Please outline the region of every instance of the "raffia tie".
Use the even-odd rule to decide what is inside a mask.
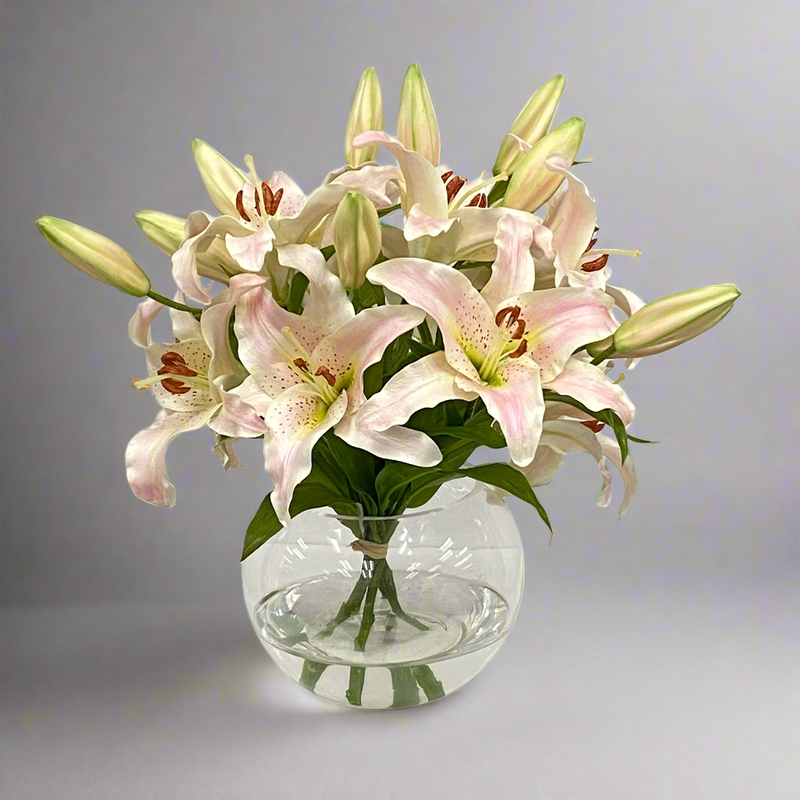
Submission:
[[[362,553],[374,560],[385,559],[388,551],[388,543],[380,543],[371,541],[364,539],[357,539],[350,543],[350,546],[354,551]]]

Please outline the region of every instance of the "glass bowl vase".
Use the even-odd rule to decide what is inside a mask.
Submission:
[[[259,639],[279,668],[301,686],[325,699],[358,708],[393,708],[417,705],[445,697],[474,679],[497,653],[513,623],[520,604],[524,581],[523,549],[517,527],[500,491],[466,477],[445,484],[426,505],[395,517],[345,517],[326,507],[303,512],[242,563],[244,594],[249,616]]]

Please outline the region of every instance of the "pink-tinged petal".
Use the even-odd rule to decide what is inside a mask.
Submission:
[[[442,333],[448,362],[468,378],[479,380],[475,364],[480,364],[499,333],[491,309],[467,277],[451,267],[439,263],[410,258],[390,260],[375,266],[368,272],[368,280],[383,286],[400,295],[410,304],[423,310],[436,321]]]
[[[459,233],[457,245],[452,260],[494,260],[498,254],[494,240],[500,220],[510,216],[531,228],[533,235],[531,246],[531,253],[535,259],[547,258],[552,260],[555,256],[552,246],[552,232],[543,224],[540,218],[530,213],[508,208],[489,208],[463,207],[454,213],[459,223]]]
[[[343,185],[350,189],[358,190],[367,196],[378,209],[386,208],[399,202],[400,194],[398,183],[402,178],[402,173],[397,166],[366,165],[356,169],[348,170],[335,177],[331,182]]]
[[[548,213],[544,223],[553,233],[553,244],[556,252],[555,267],[556,271],[555,280],[558,286],[571,270],[577,269],[578,262],[591,240],[597,223],[595,203],[591,197],[585,184],[572,174],[560,156],[551,156],[545,160],[546,168],[566,178],[548,204]]]
[[[209,248],[217,237],[234,236],[246,236],[252,234],[252,229],[232,217],[225,216],[213,218],[204,212],[198,211],[190,214],[186,221],[184,229],[185,240],[172,257],[174,279],[178,288],[189,298],[205,304],[210,302],[211,297],[207,290],[201,283],[199,278],[197,256]]]
[[[348,190],[345,185],[334,183],[317,187],[308,197],[304,206],[296,216],[289,218],[283,217],[273,218],[271,224],[276,233],[276,244],[304,243],[319,224],[326,216],[334,211]]]
[[[592,415],[582,411],[569,404],[558,401],[547,401],[544,416],[545,421],[550,421],[562,419],[578,420],[583,421],[596,421]]]
[[[527,466],[523,468],[517,467],[525,476],[533,488],[549,483],[556,473],[562,468],[566,461],[566,457],[563,453],[540,442],[533,461]]]
[[[139,499],[151,504],[161,506],[173,506],[175,502],[175,489],[169,480],[166,467],[166,451],[172,440],[182,433],[203,427],[215,411],[213,407],[199,411],[184,413],[175,413],[164,410],[160,411],[152,425],[136,434],[129,443],[126,450],[126,464],[127,478],[133,492]]]
[[[622,310],[629,317],[645,305],[645,301],[633,292],[624,288],[608,285],[605,288],[606,293],[610,295],[614,301],[614,305]]]
[[[224,376],[229,379],[224,385],[229,388],[230,378],[239,383],[244,376],[244,371],[240,362],[233,354],[230,339],[230,315],[238,300],[249,291],[258,290],[265,284],[262,277],[247,273],[232,277],[229,288],[214,297],[203,313],[199,324],[201,333],[211,353],[211,358],[208,368],[208,375],[212,385],[212,392],[219,377]]]
[[[152,299],[148,298],[138,304],[137,308],[129,323],[128,329],[129,337],[135,345],[142,348],[146,348],[151,344],[152,340],[150,329],[155,318],[166,306]]]
[[[297,338],[306,351],[311,352],[322,338],[324,332],[315,322],[280,308],[267,290],[257,288],[244,294],[237,303],[234,330],[239,343],[238,358],[251,374],[258,376],[271,371],[275,364],[286,364],[288,355],[292,353],[291,343],[282,332],[285,327]]]
[[[396,160],[402,172],[405,184],[406,196],[404,203],[404,211],[408,212],[414,205],[419,204],[421,211],[434,218],[445,220],[448,216],[447,191],[436,168],[428,159],[418,153],[406,149],[400,141],[382,131],[367,131],[353,138],[354,147],[363,147],[371,145],[382,145]]]
[[[409,242],[422,237],[435,237],[449,230],[456,220],[445,218],[436,218],[429,215],[424,212],[418,202],[409,211],[403,231],[404,237]]]
[[[456,378],[460,388],[473,390],[481,397],[489,413],[499,424],[508,444],[512,462],[519,466],[527,466],[534,458],[541,434],[544,410],[545,406],[541,386],[538,367],[528,359],[518,358],[504,363],[498,371],[496,384],[491,386],[466,381],[462,378]]]
[[[440,463],[442,456],[438,447],[432,439],[422,432],[396,425],[384,431],[364,431],[356,425],[355,414],[346,414],[335,428],[336,434],[350,445],[367,451],[380,458],[406,463],[422,467],[430,467]]]
[[[410,364],[394,375],[380,391],[367,400],[357,413],[355,420],[356,426],[364,432],[384,431],[405,423],[417,410],[434,407],[444,401],[452,399],[472,400],[478,398],[474,391],[467,391],[459,387],[455,381],[459,374],[450,365],[441,351],[424,357]]]
[[[542,383],[549,383],[560,373],[570,356],[582,346],[602,339],[614,332],[618,326],[610,311],[613,302],[609,296],[600,291],[580,288],[554,288],[527,293],[508,300],[508,305],[518,305],[521,309],[520,318],[525,321],[525,337],[528,341],[527,355],[534,360],[541,370]]]
[[[306,195],[293,179],[284,172],[278,171],[273,174],[270,183],[271,190],[275,193],[282,189],[283,194],[280,200],[277,212],[277,216],[283,218],[293,218],[297,216],[306,204],[307,200]]]
[[[221,464],[226,472],[231,469],[238,468],[243,466],[235,451],[235,439],[229,438],[219,435],[215,436],[215,444],[213,449],[219,458]]]
[[[535,274],[534,260],[529,250],[533,239],[533,228],[511,215],[507,215],[498,222],[494,243],[497,247],[497,256],[492,267],[491,277],[481,293],[492,311],[497,311],[503,307],[503,301],[512,296],[534,290]]]
[[[221,400],[221,407],[216,417],[209,423],[209,427],[216,432],[230,437],[245,438],[254,438],[262,435],[268,430],[262,415],[266,415],[271,402],[263,393],[259,393],[259,401],[263,398],[261,409],[255,408],[234,391],[225,391],[220,380],[216,387]]]
[[[313,363],[327,369],[334,378],[336,389],[347,389],[351,402],[350,410],[355,411],[354,405],[362,400],[364,370],[380,360],[387,346],[399,336],[422,323],[425,314],[420,310],[407,305],[399,306],[387,305],[364,310],[317,345],[312,354]]]
[[[256,273],[263,269],[265,256],[272,250],[275,234],[271,227],[268,223],[263,223],[256,231],[247,236],[226,235],[225,240],[226,248],[241,268],[250,272]]]
[[[630,456],[622,463],[620,450],[618,445],[608,437],[603,435],[596,436],[600,442],[604,456],[616,467],[622,477],[625,489],[623,501],[619,509],[620,518],[626,513],[635,496],[638,486],[638,482],[632,460]]]
[[[626,426],[630,425],[634,417],[634,406],[621,386],[612,382],[601,368],[588,362],[575,358],[570,358],[556,378],[546,383],[546,387],[560,394],[572,397],[580,402],[592,411],[598,411],[607,408],[616,412]]]
[[[203,338],[173,343],[153,343],[146,350],[148,373],[150,377],[154,376],[163,368],[174,359],[167,355],[171,353],[180,356],[185,366],[197,374],[193,376],[185,376],[177,374],[162,374],[173,383],[183,384],[182,389],[189,389],[178,393],[168,391],[159,380],[148,385],[157,402],[164,408],[179,412],[188,412],[203,409],[216,403],[207,380],[208,370],[211,354]]]
[[[303,315],[316,323],[326,332],[333,332],[355,316],[355,312],[342,283],[328,268],[324,257],[319,250],[306,244],[284,245],[278,249],[278,260],[284,266],[297,270],[306,276],[309,281],[308,298]]]
[[[317,441],[343,417],[348,403],[347,394],[343,391],[329,408],[322,398],[308,385],[299,385],[289,389],[273,402],[267,414],[266,420],[271,435],[264,436],[265,470],[276,486],[271,495],[274,510],[282,523],[287,525],[289,518],[289,509],[295,488],[311,472],[313,448]]]
[[[182,311],[173,308],[169,308],[172,330],[176,341],[180,341],[201,338],[201,332],[200,323],[196,316],[190,312]],[[173,299],[177,302],[185,304],[186,299],[182,292],[177,291]]]

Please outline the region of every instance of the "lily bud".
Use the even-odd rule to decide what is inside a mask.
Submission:
[[[185,219],[180,217],[153,210],[146,210],[135,213],[134,218],[148,240],[170,258],[176,252],[183,242],[185,237],[184,231]],[[235,261],[229,254],[220,240],[215,239],[205,252],[197,253],[198,267],[206,267],[204,276],[216,278],[221,265],[223,274],[241,271]]]
[[[89,276],[128,294],[138,297],[147,295],[151,287],[149,278],[127,251],[108,238],[72,222],[45,215],[36,221],[36,226],[52,249],[66,261]]]
[[[380,253],[382,239],[380,222],[374,205],[365,195],[357,191],[349,191],[340,203],[333,219],[333,240],[335,248],[340,279],[348,290],[355,290],[364,283],[366,273],[374,264]]]
[[[373,67],[369,67],[362,74],[355,92],[347,124],[345,139],[345,153],[347,166],[358,167],[376,157],[378,149],[377,145],[359,149],[353,147],[352,141],[354,137],[367,131],[383,129],[383,119],[382,98],[380,86],[377,76]]]
[[[613,346],[615,351],[607,357],[622,356],[636,358],[655,354],[671,349],[700,335],[716,325],[731,309],[741,293],[735,284],[719,284],[673,294],[645,305],[622,323],[612,336],[602,341],[591,344],[586,348],[590,355],[597,356]]]
[[[520,148],[517,137],[532,146],[547,134],[555,114],[565,86],[565,78],[561,75],[557,75],[536,90],[515,120],[501,145],[493,170],[493,176],[504,172],[510,176],[525,154]]]
[[[192,142],[192,151],[202,180],[212,202],[222,214],[235,216],[238,220],[239,215],[236,206],[236,196],[246,182],[245,175],[218,151],[205,142],[195,138]]]
[[[503,204],[507,207],[533,212],[550,199],[564,179],[563,175],[548,168],[545,162],[548,157],[555,155],[563,155],[569,167],[573,163],[583,138],[586,123],[581,117],[573,117],[560,125],[537,142],[533,146],[523,157],[517,165],[510,179]]]
[[[440,134],[435,112],[427,86],[419,66],[415,63],[410,65],[405,75],[400,100],[397,137],[406,148],[421,154],[435,166],[439,164],[440,146]]]

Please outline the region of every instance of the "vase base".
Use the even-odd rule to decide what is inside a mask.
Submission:
[[[255,612],[256,629],[266,649],[284,673],[319,696],[348,705],[365,708],[387,708],[417,705],[439,699],[456,691],[479,674],[499,648],[512,620],[508,605],[502,596],[490,587],[468,579],[431,572],[412,571],[395,574],[402,610],[393,609],[384,597],[376,602],[368,639],[357,642],[364,623],[360,610],[339,622],[337,612],[354,587],[352,574],[335,573],[317,576],[273,592],[262,600]]]

